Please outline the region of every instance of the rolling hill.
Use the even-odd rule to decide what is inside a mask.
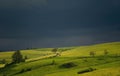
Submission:
[[[55,55],[57,54],[50,51],[54,48],[41,48],[37,49],[21,50],[21,52],[23,55],[24,56],[28,56],[28,59],[24,62],[17,64],[13,64],[9,66],[4,67],[5,64],[0,64],[1,69],[0,70],[0,76],[120,76],[120,42],[113,42],[109,43],[105,43],[92,45],[86,46],[67,47],[60,48],[59,47],[57,53],[60,53],[59,57]],[[12,52],[0,52],[0,60],[5,59],[6,59],[6,63],[10,63],[11,61],[11,57],[14,52],[15,51],[10,51]],[[90,53],[91,51],[94,52],[94,56],[91,56]],[[106,54],[105,55],[105,51],[106,49],[108,53]]]

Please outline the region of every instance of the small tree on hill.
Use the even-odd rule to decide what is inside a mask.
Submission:
[[[106,50],[104,50],[104,55],[108,55],[109,52]]]
[[[56,48],[55,48],[51,51],[54,53],[56,53],[58,49]]]
[[[28,59],[27,54],[24,58],[25,60]]]
[[[93,51],[91,51],[90,54],[90,56],[94,57],[95,56],[95,52]]]
[[[51,66],[52,65],[56,64],[55,63],[55,60],[52,60]]]
[[[6,59],[2,59],[1,63],[2,61],[2,64],[6,64]]]
[[[18,50],[17,52],[16,50],[12,56],[12,63],[19,63],[24,61],[23,57],[20,51]]]

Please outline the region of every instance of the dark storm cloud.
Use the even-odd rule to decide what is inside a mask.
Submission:
[[[120,9],[120,1],[118,0],[47,0],[16,0],[1,0],[0,3],[0,47],[2,47],[2,49],[7,48],[16,48],[37,47],[50,47],[69,46],[82,45],[95,43],[113,41],[119,41],[120,37]],[[45,7],[43,6],[46,5]]]
[[[0,0],[0,8],[14,8],[19,9],[20,8],[24,9],[28,9],[36,7],[40,7],[42,5],[46,5],[47,4],[47,0]]]

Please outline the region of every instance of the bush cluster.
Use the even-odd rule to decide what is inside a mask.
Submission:
[[[96,70],[97,69],[92,68],[89,68],[82,70],[78,72],[77,73],[77,74],[81,74],[89,72]]]
[[[77,66],[76,64],[72,62],[67,62],[69,63],[65,63],[61,65],[60,64],[60,68],[71,68]]]

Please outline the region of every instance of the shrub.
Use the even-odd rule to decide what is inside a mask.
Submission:
[[[22,73],[26,71],[23,69],[18,73]]]
[[[88,60],[87,59],[83,59],[84,62],[88,62]]]
[[[89,72],[96,70],[96,69],[91,68],[87,68],[87,69],[82,70],[78,72],[77,73],[77,74],[81,74]]]
[[[25,72],[33,70],[30,68],[25,69],[27,70],[23,69],[21,70],[17,73],[16,74],[24,73]]]
[[[25,60],[29,58],[27,57],[26,55],[24,58]]]
[[[2,59],[1,62],[2,64],[6,64],[6,59]]]
[[[69,63],[65,63],[61,65],[60,64],[60,68],[71,68],[77,66],[76,64],[72,62],[67,62]]]
[[[109,52],[106,50],[104,50],[104,55],[108,55]]]
[[[15,66],[14,63],[7,63],[6,62],[5,67],[14,66]]]
[[[97,60],[104,60],[104,58],[97,58]]]
[[[31,71],[33,69],[29,68],[27,69],[25,70],[27,71]]]
[[[51,66],[52,65],[56,64],[55,63],[55,60],[52,60]]]
[[[89,55],[90,53],[90,56],[94,57],[95,56],[95,52],[94,51],[90,51]]]

